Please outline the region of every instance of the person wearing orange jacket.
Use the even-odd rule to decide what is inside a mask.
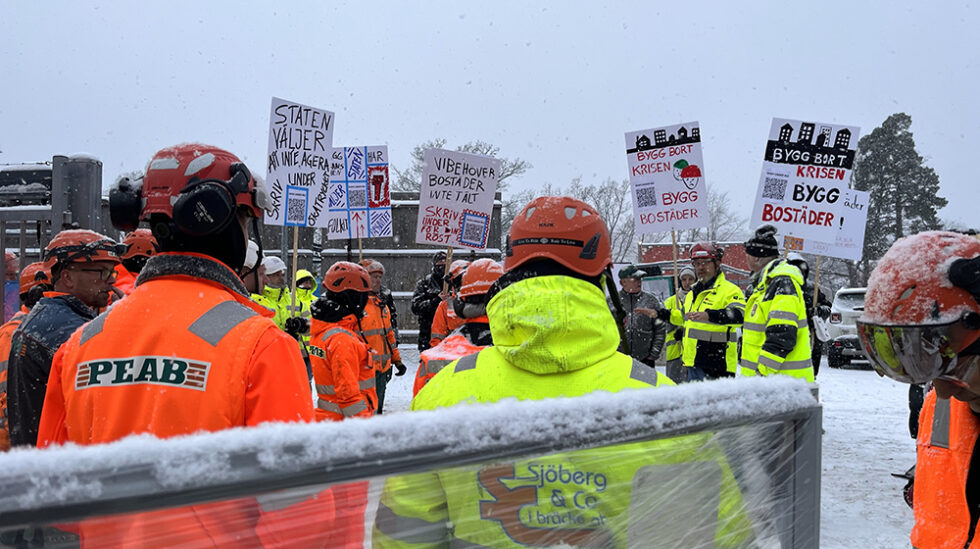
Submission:
[[[382,264],[375,260],[364,259],[359,263],[365,268],[370,278],[371,290],[365,307],[363,316],[358,323],[358,333],[373,352],[377,400],[377,414],[382,415],[386,387],[392,376],[392,365],[398,373],[394,375],[403,376],[407,369],[402,362],[393,325],[390,307],[381,297],[384,268]]]
[[[430,348],[436,346],[452,332],[465,322],[455,312],[454,303],[460,287],[463,275],[469,265],[469,261],[463,260],[455,260],[450,265],[448,287],[450,296],[439,303],[432,321],[430,340]]]
[[[67,443],[86,445],[109,442],[142,432],[162,438],[274,422],[313,421],[314,415],[304,365],[294,341],[275,326],[266,310],[253,303],[236,272],[243,267],[246,248],[246,221],[260,219],[266,204],[247,167],[232,153],[209,145],[190,144],[161,149],[150,161],[142,187],[118,186],[110,190],[110,215],[116,228],[131,231],[141,220],[149,223],[162,251],[149,259],[138,278],[133,293],[71,335],[54,358],[38,436],[38,447]],[[289,528],[294,546],[322,545],[332,525],[332,497],[323,492],[297,504],[306,511],[311,507],[320,510],[298,528],[293,517],[296,507],[265,511],[256,500],[247,499],[144,513],[81,525],[82,540],[109,546],[141,546],[252,547],[281,542],[283,530]],[[161,531],[158,523],[163,520],[181,527]]]
[[[322,286],[324,293],[311,306],[312,323],[309,350],[317,396],[316,416],[319,421],[341,421],[356,417],[372,417],[376,406],[375,373],[368,346],[356,335],[358,320],[363,316],[371,285],[367,271],[358,264],[342,261],[333,264],[325,273]],[[336,520],[331,542],[337,547],[363,547],[365,530],[364,514],[367,504],[368,482],[355,482],[336,485],[332,488],[337,510]]]
[[[114,286],[126,295],[132,294],[136,279],[149,258],[159,251],[159,245],[149,229],[137,229],[126,235],[122,243],[124,249],[120,255],[121,263],[116,266],[117,275]]]
[[[502,276],[504,271],[502,265],[490,259],[485,258],[476,260],[468,266],[462,276],[456,298],[453,299],[456,315],[464,322],[436,346],[421,353],[419,366],[413,388],[413,397],[445,366],[462,357],[475,353],[492,344],[489,321],[486,315],[487,294],[494,282]]]
[[[919,549],[980,548],[980,376],[980,242],[975,237],[952,232],[928,231],[897,240],[879,262],[868,281],[864,311],[856,323],[862,346],[874,369],[880,374],[905,383],[920,384],[931,381],[934,389],[927,394],[919,419],[916,462],[911,485],[906,487],[905,498],[913,508],[915,521],[911,534],[911,545]]]
[[[11,342],[11,337],[13,333],[27,315],[36,302],[43,296],[43,291],[51,291],[50,277],[42,262],[31,264],[24,268],[20,275],[19,286],[19,298],[22,307],[11,319],[0,327],[0,451],[10,450],[10,442],[7,415],[7,365]]]

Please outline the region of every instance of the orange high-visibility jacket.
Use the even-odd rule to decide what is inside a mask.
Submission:
[[[464,324],[465,319],[458,317],[452,307],[452,301],[457,298],[451,298],[440,302],[436,310],[431,327],[430,343],[430,347],[436,346],[451,333]]]
[[[8,358],[11,346],[11,336],[30,310],[21,305],[21,310],[16,313],[9,321],[0,326],[0,451],[6,451],[10,449],[9,427],[7,413],[7,372]]]
[[[463,332],[457,329],[436,346],[421,353],[419,365],[413,387],[413,399],[428,381],[447,365],[460,358],[480,351],[486,347],[477,345],[470,341]],[[486,315],[471,319],[462,319],[464,324],[471,323],[489,323]]]
[[[376,401],[374,369],[370,360],[368,346],[356,335],[357,321],[355,315],[349,315],[337,322],[327,322],[316,319],[312,320],[309,351],[318,398],[316,409],[316,420],[338,421],[351,417],[371,417],[376,409]]]
[[[968,404],[954,399],[939,399],[933,389],[927,394],[920,416],[913,500],[915,523],[911,536],[912,545],[918,549],[963,548],[970,535],[970,515],[966,495],[966,486],[972,455],[980,433],[980,420],[971,411]],[[974,531],[970,549],[980,548],[980,524]]]
[[[138,432],[163,437],[278,421],[311,421],[314,416],[304,364],[292,338],[280,331],[260,308],[249,301],[246,290],[231,268],[204,255],[161,253],[150,258],[132,294],[73,333],[54,357],[39,428],[38,447],[67,442],[91,444],[113,441]],[[195,543],[197,547],[254,546],[261,545],[260,525],[267,532],[278,531],[275,514],[263,514],[256,500],[236,501],[145,513],[122,519],[82,523],[82,538],[113,546],[170,546]],[[179,521],[181,528],[161,528],[158,521],[164,514],[169,525]],[[310,526],[322,531],[324,522]],[[329,512],[324,521],[333,522]]]
[[[136,277],[124,266],[120,263],[115,266],[116,276],[116,281],[112,284],[126,295],[131,294],[135,287]]]
[[[359,323],[359,333],[373,352],[371,356],[374,362],[374,369],[379,372],[385,372],[390,369],[392,362],[401,362],[401,357],[396,342],[391,323],[390,309],[377,296],[372,294],[369,298],[364,310],[364,314]]]

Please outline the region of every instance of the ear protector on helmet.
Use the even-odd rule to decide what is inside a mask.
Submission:
[[[116,185],[109,192],[109,212],[112,225],[119,230],[130,232],[138,228],[142,207],[142,198],[141,187],[137,185],[127,177],[123,176],[118,180]]]
[[[228,182],[215,179],[197,180],[192,179],[186,187],[182,189],[173,204],[173,222],[181,232],[194,236],[206,236],[220,232],[235,219],[237,206],[235,197],[238,193],[247,192],[251,176],[244,163],[234,163],[230,165],[231,177]]]

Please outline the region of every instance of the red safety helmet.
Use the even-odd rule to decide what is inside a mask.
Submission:
[[[72,262],[95,261],[109,261],[115,263],[120,263],[119,255],[120,247],[117,243],[106,236],[90,230],[79,229],[63,230],[55,235],[45,248],[43,256],[43,261],[46,269],[50,270],[57,264],[64,264]]]
[[[529,261],[540,259],[551,259],[575,272],[588,276],[597,276],[612,264],[611,243],[608,229],[595,208],[576,198],[548,196],[536,198],[526,205],[513,221],[507,240],[504,267],[505,271],[510,271]]]
[[[323,285],[328,291],[338,293],[348,290],[352,290],[358,292],[370,292],[370,279],[367,271],[360,265],[353,263],[344,261],[340,261],[333,264],[326,272],[324,276]]]
[[[879,373],[907,383],[922,383],[939,378],[956,381],[962,373],[958,371],[958,354],[980,338],[980,305],[971,293],[950,281],[950,269],[956,262],[980,257],[980,242],[974,237],[952,232],[928,231],[897,240],[881,259],[869,279],[863,313],[857,323],[861,343],[873,366]]]
[[[122,243],[126,247],[120,259],[129,259],[136,256],[144,256],[149,257],[160,251],[159,245],[149,229],[137,229],[127,235]]]
[[[49,284],[51,276],[49,271],[42,262],[35,262],[26,266],[20,274],[19,290],[19,294],[23,294],[29,292],[36,284]]]
[[[724,250],[710,242],[700,242],[693,245],[690,250],[690,259],[700,259],[704,258],[713,259],[717,261],[721,261],[724,254]]]
[[[504,274],[504,267],[497,262],[488,258],[482,258],[471,263],[463,275],[461,288],[458,295],[463,298],[487,293],[494,282]]]

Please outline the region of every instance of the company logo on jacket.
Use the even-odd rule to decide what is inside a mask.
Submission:
[[[206,389],[207,380],[210,364],[171,356],[138,356],[134,357],[92,360],[78,365],[75,383],[75,390],[101,386],[102,387],[145,384],[175,386],[202,391]]]

